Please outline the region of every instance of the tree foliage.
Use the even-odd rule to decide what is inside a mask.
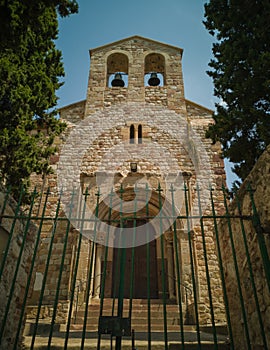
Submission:
[[[209,65],[212,69],[208,72],[214,83],[214,93],[221,101],[215,105],[217,110],[214,116],[215,124],[211,125],[208,130],[206,136],[211,138],[213,142],[220,141],[222,145],[223,155],[234,163],[233,171],[243,180],[249,173],[258,158],[270,142],[270,20],[270,0],[210,0],[205,6],[205,18],[204,25],[217,40],[213,47],[214,58],[210,61]]]
[[[49,171],[49,158],[55,151],[53,144],[54,137],[63,130],[64,124],[56,118],[56,109],[57,99],[56,92],[62,84],[61,79],[64,75],[64,69],[61,60],[61,53],[56,47],[55,43],[58,33],[58,15],[65,16],[77,12],[78,8],[76,1],[70,0],[0,0],[0,77],[1,81],[0,88],[0,173],[1,179],[6,185],[10,185],[14,194],[18,193],[19,188],[23,185],[27,188],[30,174],[34,172],[39,173],[45,173]]]

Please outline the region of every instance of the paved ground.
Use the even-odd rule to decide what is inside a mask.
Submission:
[[[184,337],[185,349],[189,350],[198,349],[197,332],[185,332]],[[159,332],[157,333],[152,333],[151,348],[153,350],[164,350],[164,337],[163,333]],[[77,350],[81,349],[81,332],[72,332],[71,336],[68,343],[68,349]],[[86,336],[84,349],[88,350],[97,349],[97,332],[88,332]],[[201,332],[200,335],[202,345],[201,350],[209,350],[214,349],[213,340],[213,336],[210,334]],[[58,350],[63,349],[65,340],[65,334],[56,332],[54,335],[52,342],[51,350]],[[175,333],[168,334],[169,349],[171,350],[182,349],[179,333]],[[137,333],[135,345],[136,349],[148,349],[147,333]],[[38,335],[36,338],[34,350],[43,350],[47,349],[48,337],[44,335],[42,336]],[[111,345],[110,336],[102,335],[101,350],[107,350],[114,349],[114,339]],[[226,335],[218,335],[219,346],[218,349],[222,350],[229,349],[226,345]],[[132,349],[130,338],[123,338],[122,343],[122,350]],[[32,338],[31,336],[26,336],[24,344],[26,349],[29,349]]]

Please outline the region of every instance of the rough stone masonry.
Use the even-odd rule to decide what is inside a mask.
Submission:
[[[66,132],[56,140],[60,152],[50,159],[55,173],[41,180],[38,176],[33,176],[33,181],[41,186],[49,186],[56,199],[50,202],[50,209],[46,214],[53,215],[56,209],[59,184],[66,190],[73,186],[90,187],[89,205],[94,208],[97,188],[96,181],[104,173],[114,175],[114,184],[116,191],[122,185],[130,186],[139,173],[147,180],[155,196],[158,183],[166,185],[165,176],[170,175],[176,179],[178,173],[182,174],[189,187],[190,210],[198,211],[195,183],[199,181],[202,187],[208,187],[210,182],[213,188],[220,188],[225,181],[224,163],[220,156],[220,145],[213,145],[204,137],[207,126],[212,122],[212,111],[195,103],[185,99],[182,71],[182,49],[137,36],[135,36],[90,50],[91,63],[86,100],[61,108],[60,116],[67,124]],[[197,222],[192,229],[192,237],[200,322],[206,324],[211,322],[202,239],[200,227]],[[216,321],[221,323],[225,322],[223,299],[213,231],[213,223],[209,222],[205,226],[204,234],[206,238],[208,259]],[[60,302],[62,312],[67,308],[74,268],[74,261],[78,239],[78,231],[73,227],[68,240]],[[54,238],[56,243],[54,247],[45,290],[44,299],[47,305],[53,304],[60,261],[59,254],[63,246],[63,238],[66,227],[59,225]],[[188,250],[188,237],[184,223],[178,222],[178,229],[179,252],[182,263],[181,272],[184,284],[188,287],[192,286],[191,269],[191,262]],[[78,285],[84,286],[80,290],[83,301],[90,257],[89,252],[93,243],[84,238],[77,277]],[[43,232],[36,277],[42,280],[52,227],[48,224]],[[97,245],[95,256],[95,268],[91,290],[91,297],[99,297],[99,275],[104,257],[104,247]],[[171,274],[175,274],[175,247],[172,242],[172,229],[167,228],[165,257]],[[111,87],[110,82],[116,72],[121,72],[125,82],[125,87]],[[152,71],[158,73],[163,82],[158,86],[149,86],[146,81]],[[178,286],[168,280],[170,299],[176,299]],[[113,250],[110,249],[108,259],[108,270],[113,270]],[[215,193],[215,200],[218,210],[222,207],[222,197]],[[39,290],[34,290],[32,297],[33,313]],[[158,213],[154,199],[149,208],[155,216]],[[130,162],[135,162],[138,168],[135,174],[130,172]],[[123,154],[123,143],[128,154],[121,164],[119,160]],[[157,238],[157,265],[161,257],[159,250],[160,242]],[[107,281],[106,289],[107,297],[111,295],[111,287]],[[209,204],[205,194],[205,211],[209,210]],[[162,282],[158,279],[158,289]],[[65,312],[60,313],[65,319]],[[108,281],[113,280],[110,274]],[[104,211],[103,218],[108,214]]]

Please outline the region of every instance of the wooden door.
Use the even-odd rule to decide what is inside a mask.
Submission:
[[[133,291],[133,298],[147,298],[147,244],[134,247],[134,266],[132,266],[132,256],[133,248],[127,248],[125,250],[121,248],[114,248],[113,260],[112,283],[112,296],[118,297],[119,292],[119,288],[121,265],[120,267],[121,255],[125,254],[124,265],[124,282],[123,280],[124,288],[124,298],[130,298],[131,280],[131,276],[132,268],[134,268]],[[149,253],[150,281],[150,298],[158,298],[157,264],[156,249],[156,240],[149,242]],[[139,227],[138,225],[137,230],[143,230],[145,226]]]

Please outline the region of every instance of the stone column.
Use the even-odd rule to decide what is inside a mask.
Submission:
[[[174,270],[174,266],[173,259],[174,261],[173,245],[173,241],[171,237],[167,239],[167,247],[168,265],[168,283],[169,295],[169,299],[175,299],[175,281]]]
[[[200,287],[198,275],[198,261],[196,245],[196,240],[195,231],[193,230],[192,229],[191,234],[192,243],[193,257],[194,271],[195,275],[196,293],[197,299],[199,303],[200,301]]]
[[[175,262],[174,266],[175,276],[176,276],[175,281],[175,291],[177,303],[178,304],[183,301],[185,297],[184,293],[183,282],[182,278],[183,280],[182,263],[183,265],[182,259],[181,240],[183,236],[184,230],[182,229],[177,229],[177,242],[175,242],[174,247],[174,262]],[[177,269],[177,263],[176,261],[178,255],[179,273],[180,276],[178,276]],[[179,300],[179,291],[182,300]],[[177,255],[176,253],[177,250]]]
[[[91,255],[92,245],[95,245],[94,249],[93,260],[93,264],[90,279],[91,277],[90,286],[90,296],[89,303],[91,303],[91,298],[93,298],[95,292],[94,287],[95,289],[95,262],[94,264],[96,257],[96,248],[97,244],[92,241],[90,245],[91,249],[90,247],[89,257],[90,263],[91,265]],[[90,266],[89,267],[90,269]]]
[[[138,125],[136,124],[134,124],[134,143],[137,144],[138,144]]]
[[[96,250],[95,268],[94,281],[94,293],[93,297],[97,299],[98,299],[100,295],[101,279],[101,264],[102,250],[102,246],[98,244],[97,243]]]

